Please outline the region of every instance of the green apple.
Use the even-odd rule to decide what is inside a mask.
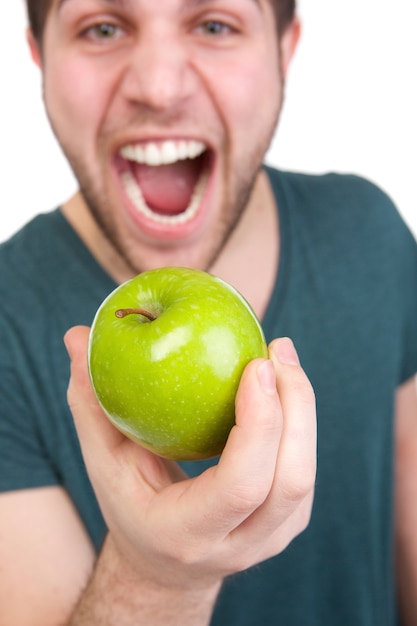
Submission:
[[[267,347],[261,326],[249,304],[231,285],[205,272],[175,266],[145,272],[117,287],[100,306],[93,321],[89,343],[89,369],[93,387],[98,400],[111,422],[124,434],[160,456],[177,460],[187,460],[207,458],[220,454],[235,420],[234,402],[241,375],[248,362],[257,357],[267,357]]]

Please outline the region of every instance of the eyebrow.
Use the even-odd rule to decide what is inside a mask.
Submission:
[[[207,4],[211,2],[213,2],[213,0],[186,0],[185,4],[186,6],[197,5],[197,6]],[[259,4],[259,0],[247,0],[250,2],[255,4]]]
[[[185,0],[183,9],[184,8],[189,8],[193,6],[197,6],[208,4],[213,2],[215,0]],[[254,4],[258,6],[259,6],[259,0],[247,0],[250,4]]]
[[[132,0],[99,0],[105,4],[114,5],[118,5],[125,6],[132,5]],[[185,5],[187,7],[192,5],[197,6],[207,4],[214,0],[186,0]],[[59,0],[57,7],[58,13],[64,5],[72,0]],[[253,2],[254,4],[259,5],[259,0],[248,0],[249,2]]]
[[[101,0],[99,1],[105,4],[114,5],[127,6],[132,4],[132,0]],[[59,12],[62,8],[62,7],[67,4],[72,0],[59,0],[58,4],[57,5],[57,11]]]

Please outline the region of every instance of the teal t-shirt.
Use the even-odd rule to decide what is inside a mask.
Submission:
[[[307,530],[280,555],[225,581],[212,621],[212,626],[393,626],[397,624],[393,570],[392,512],[393,466],[393,404],[395,388],[417,371],[417,245],[388,198],[378,188],[358,177],[336,175],[312,176],[268,170],[279,207],[281,255],[275,288],[262,324],[268,339],[285,335],[292,336],[303,364],[315,388],[318,413],[318,468],[316,493],[311,522]],[[0,248],[0,487],[1,491],[59,484],[68,490],[98,550],[106,530],[85,470],[65,396],[70,366],[61,338],[70,325],[91,323],[98,305],[116,285],[101,269],[58,210],[38,217]],[[182,464],[191,475],[200,472],[212,461]]]

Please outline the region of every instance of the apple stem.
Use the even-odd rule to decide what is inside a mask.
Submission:
[[[126,309],[120,309],[115,312],[116,317],[121,318],[123,318],[129,315],[141,315],[145,317],[150,321],[153,321],[157,319],[157,317],[148,311],[138,308],[128,308]]]

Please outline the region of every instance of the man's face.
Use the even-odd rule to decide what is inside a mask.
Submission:
[[[44,36],[42,62],[45,102],[52,126],[80,184],[81,191],[95,218],[124,259],[135,272],[162,265],[184,265],[208,269],[237,222],[244,207],[276,125],[282,99],[282,88],[276,27],[269,0],[56,0],[48,17]]]

